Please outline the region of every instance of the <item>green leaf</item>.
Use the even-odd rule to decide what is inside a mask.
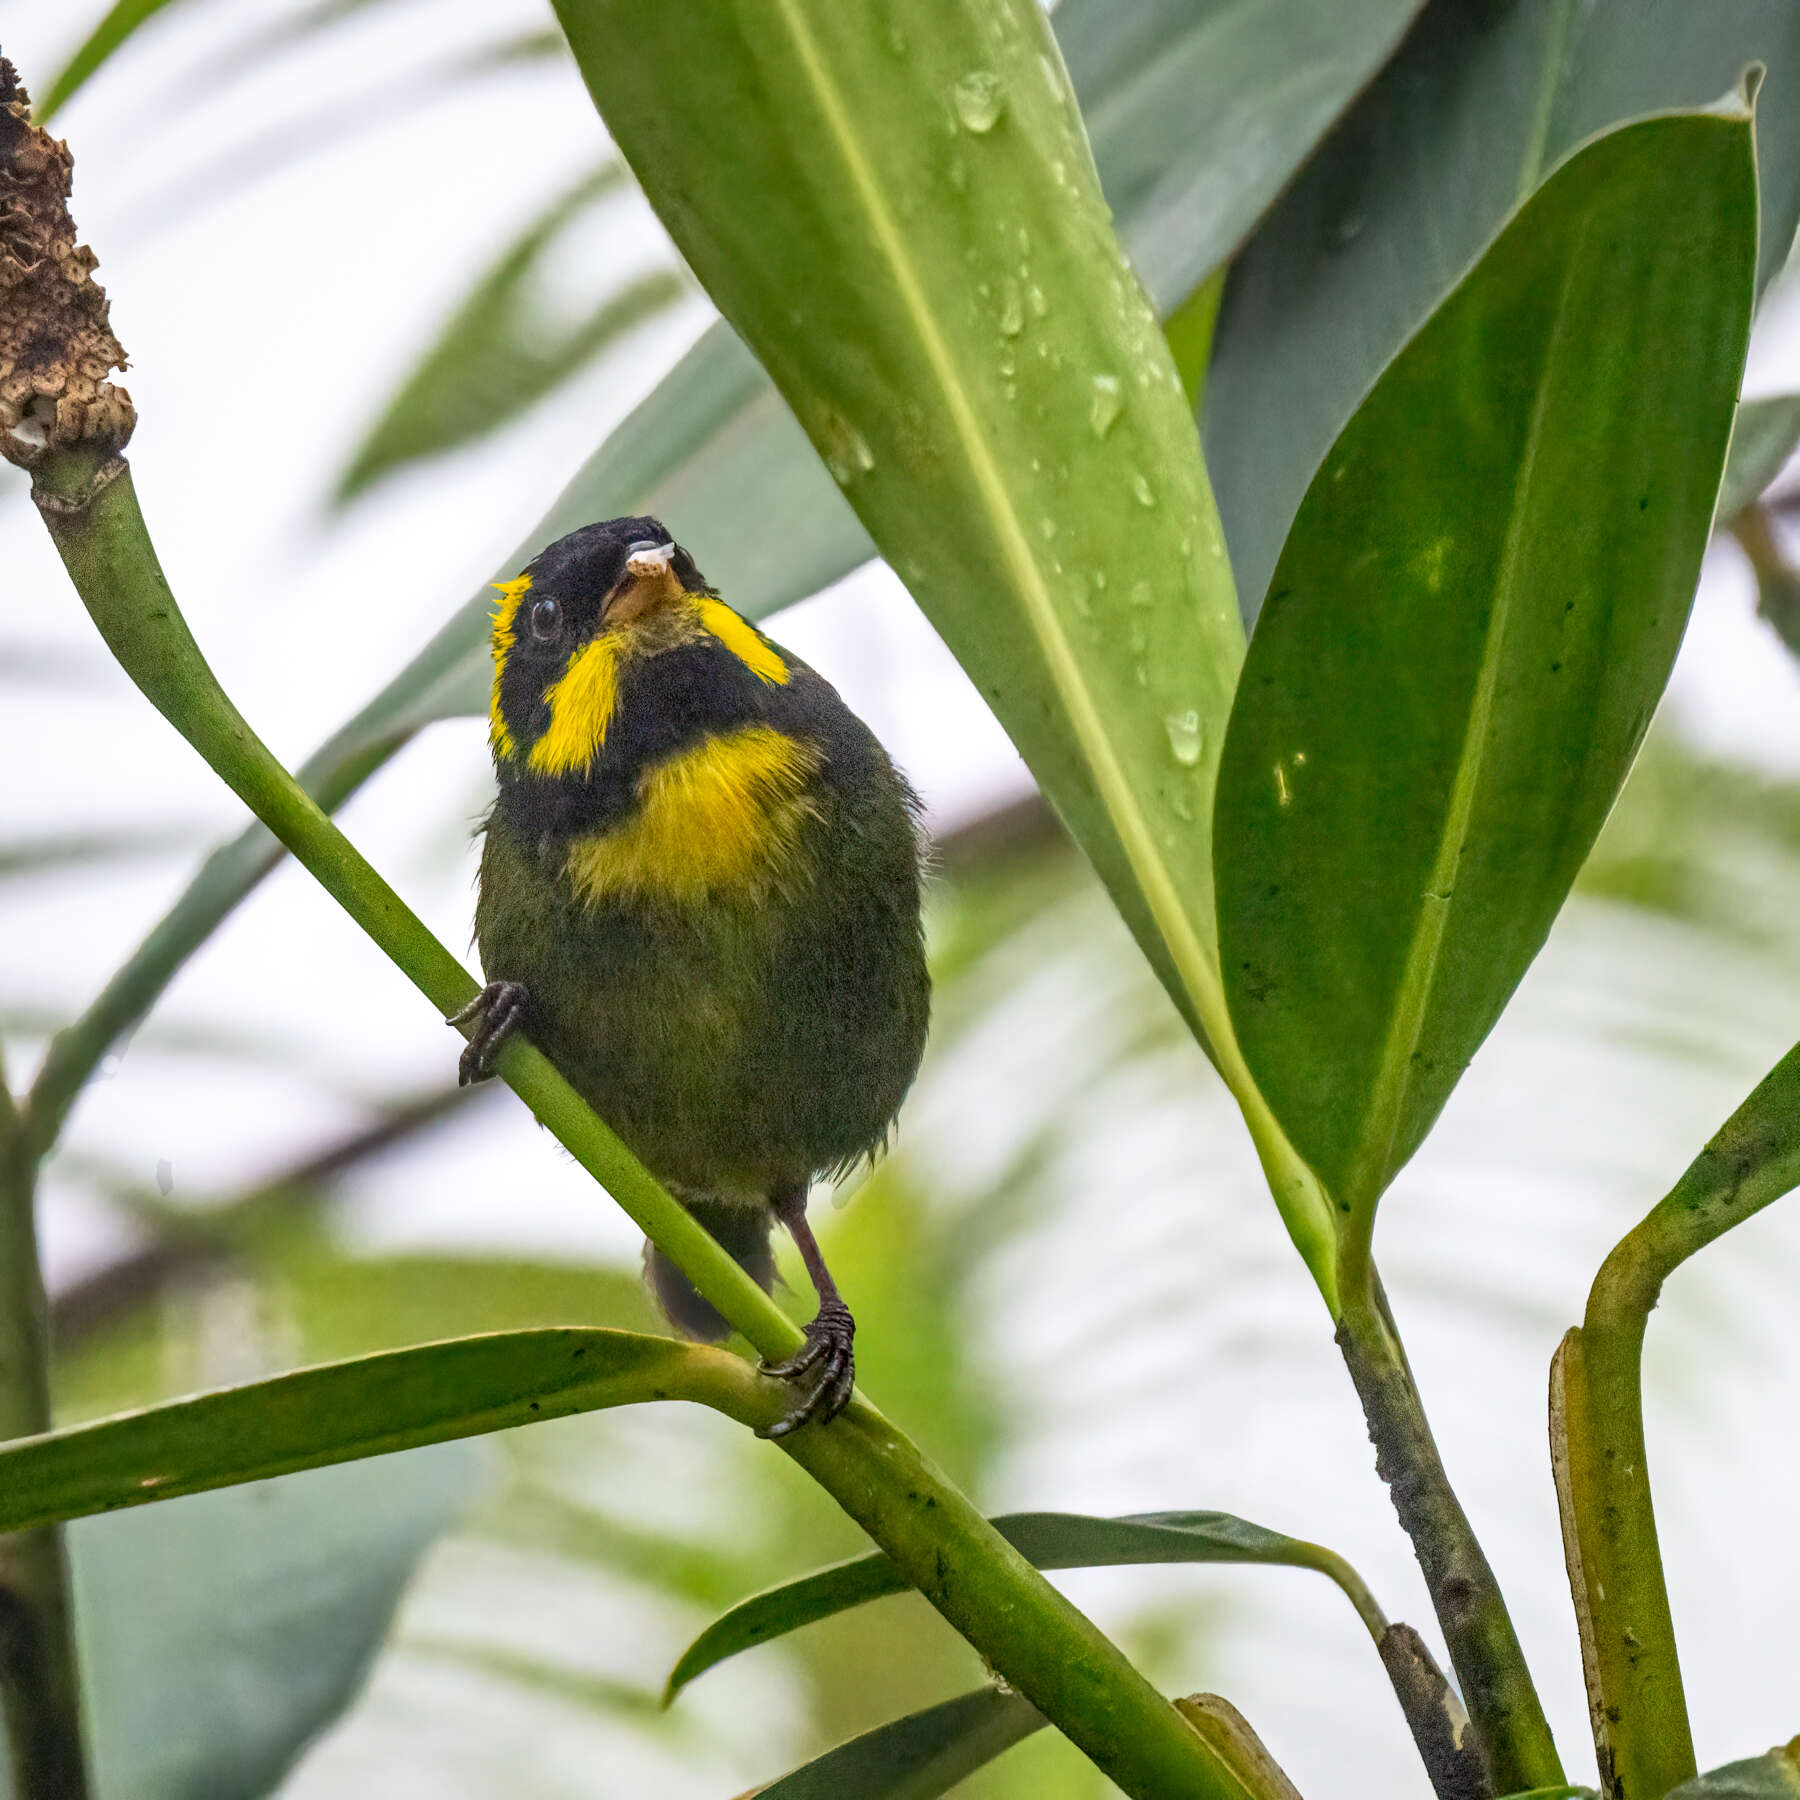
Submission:
[[[1238,259],[1223,311],[1204,417],[1208,455],[1247,616],[1258,609],[1296,508],[1335,438],[1386,365],[1468,270],[1511,212],[1574,147],[1610,127],[1656,111],[1697,108],[1737,83],[1748,63],[1766,65],[1769,87],[1756,122],[1762,216],[1760,281],[1781,267],[1800,223],[1800,10],[1788,0],[1635,0],[1635,4],[1583,6],[1532,0],[1524,5],[1429,5],[1398,55],[1340,125]]]
[[[1800,1794],[1800,1736],[1784,1747],[1773,1748],[1766,1755],[1730,1764],[1680,1785],[1669,1793],[1666,1800],[1795,1800]]]
[[[1243,643],[1217,523],[1176,373],[1145,298],[1124,267],[1049,26],[1033,0],[947,6],[909,0],[883,12],[795,0],[774,9],[721,6],[695,14],[640,0],[563,0],[557,15],[608,128],[696,275],[766,367],[866,527],[979,687],[1095,865],[1196,1030],[1223,1023],[1212,927],[1209,818],[1213,772]]]
[[[56,76],[38,112],[38,123],[45,123],[140,29],[175,0],[117,0]],[[319,0],[316,4],[267,28],[239,51],[251,63],[263,60],[269,51],[311,36],[361,12],[380,0]],[[211,93],[231,70],[214,66],[203,73],[207,90]]]
[[[839,1800],[854,1794],[857,1800],[934,1800],[1044,1725],[1045,1721],[1021,1695],[994,1687],[984,1687],[915,1713],[852,1739],[803,1767],[754,1792],[758,1800]]]
[[[1135,6],[1065,0],[1052,21],[1079,95],[1105,192],[1138,272],[1160,313],[1173,312],[1215,270],[1227,261],[1338,116],[1384,63],[1421,7],[1421,0],[1352,0],[1325,9],[1314,0],[1142,0]]]
[[[1796,1045],[1769,1073],[1696,1158],[1652,1215],[1674,1229],[1665,1231],[1665,1238],[1681,1240],[1681,1255],[1688,1255],[1800,1185],[1800,1045]]]
[[[1800,444],[1800,395],[1785,395],[1740,403],[1730,450],[1716,510],[1717,519],[1725,522],[1758,499],[1779,474]]]
[[[9,1531],[618,1405],[677,1398],[738,1409],[758,1382],[749,1365],[725,1352],[657,1337],[600,1329],[558,1328],[493,1333],[376,1354],[298,1371],[0,1445],[0,1531]]]
[[[173,0],[117,0],[56,76],[36,110],[36,121],[45,125],[67,100],[142,26],[171,4]]]
[[[435,456],[484,436],[525,411],[637,326],[672,305],[683,293],[683,283],[672,270],[654,270],[597,299],[582,319],[558,329],[544,324],[542,292],[546,263],[562,244],[624,180],[623,167],[610,159],[560,196],[520,234],[468,295],[374,422],[337,483],[333,499],[340,506],[408,463]]]
[[[1367,1225],[1380,1192],[1419,1143],[1548,932],[1641,741],[1682,635],[1706,542],[1746,346],[1753,289],[1756,191],[1749,115],[1741,108],[1652,119],[1600,138],[1555,174],[1377,384],[1307,492],[1252,645],[1224,759],[1218,809],[1220,932],[1233,1020],[1248,1064],[1287,1133],[1340,1206]]]
[[[121,1517],[83,1521],[69,1533],[91,1746],[99,1790],[112,1800],[253,1800],[274,1790],[305,1746],[356,1697],[418,1558],[474,1493],[480,1462],[467,1446],[445,1446],[186,1500]]]
[[[1273,1564],[1313,1569],[1340,1583],[1377,1638],[1385,1621],[1358,1577],[1335,1553],[1220,1512],[1149,1513],[1113,1519],[1045,1511],[996,1516],[991,1523],[1037,1569],[1188,1563]],[[720,1616],[685,1651],[668,1678],[665,1700],[671,1700],[697,1676],[733,1655],[873,1600],[908,1590],[906,1579],[880,1552],[852,1558],[752,1596]]]

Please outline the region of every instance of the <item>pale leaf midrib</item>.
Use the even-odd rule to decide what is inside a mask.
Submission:
[[[1225,1013],[1215,963],[1191,925],[1123,770],[1114,753],[1095,703],[1080,676],[1079,661],[1068,641],[1022,527],[982,437],[977,415],[962,385],[919,280],[842,103],[793,0],[779,0],[799,58],[852,181],[941,390],[984,503],[998,526],[1002,548],[1081,750],[1160,931],[1209,1035],[1219,1036]]]
[[[1489,730],[1507,630],[1518,585],[1518,567],[1529,492],[1543,438],[1550,392],[1581,243],[1587,235],[1582,231],[1565,262],[1554,318],[1513,494],[1497,579],[1498,596],[1490,613],[1474,695],[1451,789],[1451,799],[1424,891],[1425,898],[1408,949],[1394,1011],[1371,1093],[1367,1118],[1374,1131],[1365,1131],[1353,1202],[1366,1212],[1378,1195],[1389,1168],[1411,1084],[1411,1069],[1435,981],[1490,736]]]

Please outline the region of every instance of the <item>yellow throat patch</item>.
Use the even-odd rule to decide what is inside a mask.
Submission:
[[[819,813],[807,786],[821,764],[816,748],[767,726],[753,725],[709,738],[645,772],[639,783],[639,806],[625,822],[608,832],[573,839],[564,870],[579,896],[589,902],[628,895],[689,905],[724,896],[758,899],[784,874],[805,824]]]
[[[617,705],[620,645],[618,636],[604,633],[575,651],[561,676],[544,694],[550,713],[550,724],[532,747],[527,760],[531,769],[539,774],[554,776],[588,770],[602,748]]]

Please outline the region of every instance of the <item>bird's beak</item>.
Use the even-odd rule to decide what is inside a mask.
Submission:
[[[672,568],[672,561],[676,546],[672,543],[660,544],[643,541],[629,547],[624,577],[611,598],[606,610],[607,625],[630,623],[664,601],[678,597],[683,590]]]

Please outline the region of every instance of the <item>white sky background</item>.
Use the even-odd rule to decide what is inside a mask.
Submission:
[[[366,423],[477,273],[605,144],[575,75],[561,63],[507,73],[378,124],[405,73],[546,21],[534,0],[427,0],[387,7],[219,93],[164,107],[155,96],[242,32],[246,13],[216,3],[185,5],[150,29],[56,121],[76,150],[75,217],[99,254],[140,417],[131,465],[166,571],[223,683],[278,754],[295,763],[368,697],[483,578],[710,315],[698,299],[498,439],[388,483],[327,529],[322,500]],[[70,1143],[148,1185],[165,1163],[178,1198],[231,1191],[364,1116],[359,1095],[421,1091],[444,1078],[458,1046],[407,984],[291,865],[265,886],[180,978],[139,1046],[82,1100]],[[79,664],[83,685],[0,690],[0,839],[116,824],[188,828],[192,847],[118,872],[0,887],[0,1005],[67,1015],[86,1001],[185,883],[200,849],[239,824],[238,804],[108,664],[17,481],[0,488],[0,650],[23,645]],[[1258,1224],[1251,1254],[1270,1309],[1238,1323],[1247,1341],[1289,1348],[1251,1364],[1233,1428],[1243,1452],[1205,1493],[1170,1483],[1189,1445],[1143,1441],[1075,1468],[1054,1459],[1016,1473],[1019,1504],[1226,1505],[1298,1530],[1312,1502],[1343,1507],[1349,1549],[1407,1617],[1423,1610],[1319,1319],[1271,1218]],[[897,584],[873,570],[782,620],[775,630],[831,677],[907,766],[941,822],[974,813],[1024,780],[1010,747]],[[356,1190],[353,1229],[369,1243],[465,1243],[633,1258],[636,1235],[510,1106],[492,1105]],[[1506,1576],[1572,1758],[1581,1740],[1578,1676],[1540,1454],[1544,1335],[1478,1362],[1487,1407],[1443,1406],[1439,1422]],[[436,726],[343,814],[348,831],[453,948],[468,943],[473,824],[490,780],[481,724]],[[1715,550],[1669,701],[1684,730],[1711,749],[1800,775],[1800,674],[1759,622],[1740,558]],[[1678,1165],[1793,1033],[1792,988],[1765,995],[1741,1062],[1647,1131],[1644,1166]],[[1717,1560],[1676,1595],[1691,1613],[1756,1605],[1760,1576],[1747,1546],[1793,1468],[1734,1449],[1752,1492]],[[1530,1287],[1555,1255],[1553,1324],[1568,1319],[1619,1214],[1591,1205],[1544,1251],[1496,1238],[1492,1278]],[[66,1278],[129,1239],[129,1225],[68,1165],[49,1184],[43,1218],[53,1277]],[[1785,1731],[1757,1674],[1717,1660],[1695,1686],[1707,1752],[1749,1753]],[[39,92],[102,8],[0,0],[0,43]],[[1507,1132],[1473,1077],[1438,1146],[1395,1192],[1391,1229],[1448,1219],[1414,1200],[1455,1175],[1468,1143]],[[1325,1682],[1349,1640],[1314,1642],[1299,1604],[1269,1612],[1288,1657],[1241,1681],[1210,1671],[1261,1723],[1294,1673]],[[1471,1361],[1462,1332],[1397,1252],[1389,1274],[1418,1317],[1414,1346],[1427,1386],[1452,1397]],[[1758,334],[1748,392],[1800,387],[1800,295],[1790,290]],[[212,1061],[198,1106],[191,1060],[148,1053],[157,1022],[228,1030],[246,1041],[229,1068]],[[1535,1012],[1507,1041],[1526,1078],[1552,1055],[1565,977],[1558,963],[1525,990]],[[329,113],[344,140],[252,181],[245,148]],[[622,196],[596,249],[650,262],[669,254],[647,208]],[[1599,1158],[1607,1134],[1648,1128],[1621,1098],[1582,1138],[1539,1150]],[[1056,1349],[1054,1320],[1025,1321],[1011,1351],[1019,1378]],[[1237,1127],[1210,1132],[1226,1189],[1254,1182]],[[1308,1793],[1344,1793],[1340,1770],[1308,1787],[1320,1746],[1275,1743]],[[1800,1376],[1791,1347],[1764,1368],[1790,1419]],[[1155,1255],[1206,1279],[1207,1251],[1189,1236]],[[1727,957],[1710,978],[1752,1007],[1758,985]],[[1561,1201],[1546,1168],[1526,1167],[1547,1209]],[[1694,1427],[1705,1444],[1727,1431],[1723,1415]],[[31,1047],[10,1037],[15,1082]],[[1139,1355],[1167,1368],[1151,1335]]]

